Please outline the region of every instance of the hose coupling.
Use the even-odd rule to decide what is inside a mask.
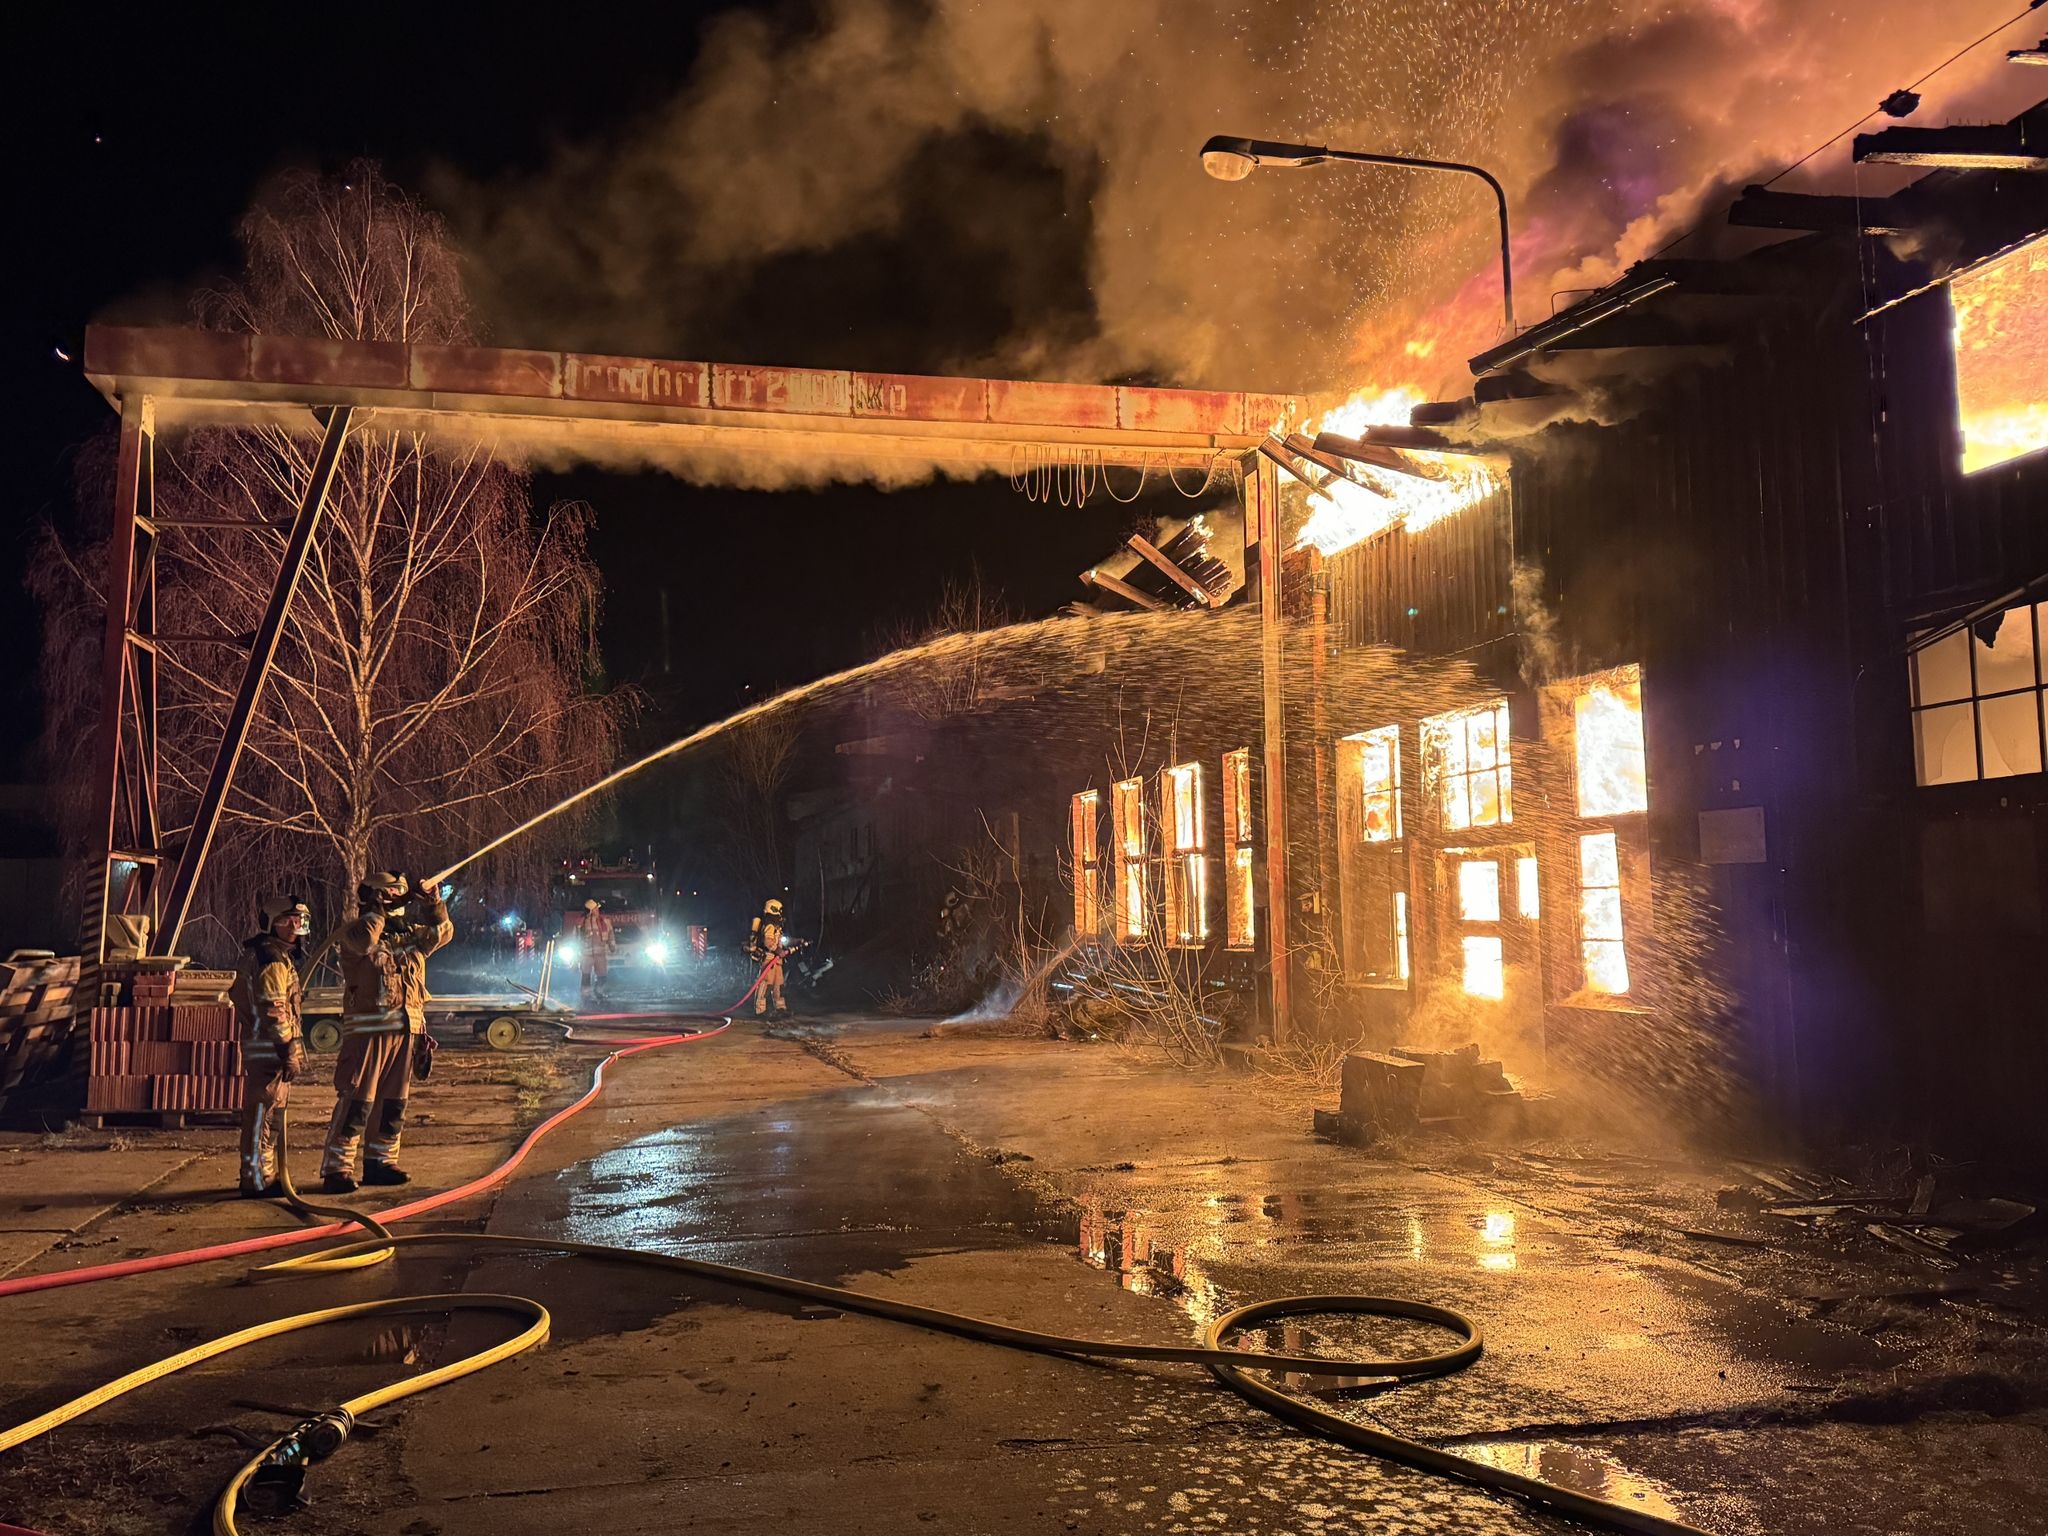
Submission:
[[[305,1479],[310,1466],[331,1456],[345,1444],[356,1422],[347,1409],[338,1409],[307,1419],[274,1444],[242,1490],[242,1502],[252,1515],[275,1518],[293,1512],[302,1502]]]

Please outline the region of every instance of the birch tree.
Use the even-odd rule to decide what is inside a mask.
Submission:
[[[586,550],[590,509],[569,503],[535,515],[527,477],[483,448],[378,428],[373,415],[350,431],[221,824],[198,909],[239,930],[259,889],[316,891],[338,913],[370,868],[426,873],[604,771],[614,759],[630,698],[598,689],[600,577]],[[475,340],[457,261],[442,222],[363,164],[338,179],[299,174],[279,182],[243,222],[246,267],[239,281],[201,295],[197,313],[207,328],[381,341],[463,343]],[[158,630],[168,636],[240,637],[255,629],[279,563],[285,530],[307,483],[318,437],[276,426],[197,430],[156,450],[156,508],[165,516],[230,518],[273,526],[167,532],[157,552]],[[103,544],[75,550],[49,530],[31,584],[46,610],[45,684],[56,760],[73,762],[90,741]],[[159,751],[168,827],[189,819],[245,661],[234,645],[182,639],[162,647]],[[575,827],[565,823],[554,839],[517,845],[487,873],[498,885],[533,875]]]

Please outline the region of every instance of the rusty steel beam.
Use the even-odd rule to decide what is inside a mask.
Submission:
[[[97,724],[92,783],[92,814],[98,866],[84,916],[81,953],[92,967],[105,962],[105,929],[116,904],[115,867],[123,844],[139,840],[144,830],[131,818],[124,829],[121,810],[131,800],[124,770],[130,708],[131,642],[139,586],[147,583],[149,569],[138,570],[139,543],[148,536],[139,526],[146,464],[154,422],[150,398],[139,394],[123,402],[104,593],[105,616],[101,658],[100,715]],[[131,896],[148,897],[151,883],[141,863],[117,897],[125,911]]]
[[[1148,611],[1161,612],[1167,610],[1167,605],[1161,600],[1143,592],[1121,579],[1103,572],[1091,569],[1081,572],[1083,582],[1115,594]]]
[[[1215,598],[1209,589],[1197,580],[1143,536],[1132,533],[1126,543],[1139,555],[1158,569],[1172,581],[1205,607],[1215,606]]]
[[[159,955],[173,952],[189,911],[257,705],[267,681],[287,615],[323,513],[328,491],[352,417],[351,407],[337,406],[327,414],[321,443],[265,610],[255,634],[243,677],[229,711],[220,742],[172,875],[153,949]]]
[[[1853,162],[1958,169],[2048,170],[2048,146],[2038,134],[2031,137],[2023,124],[1963,125],[1932,128],[1898,126],[1855,136],[1852,148]]]
[[[1292,1039],[1290,907],[1284,729],[1284,617],[1282,613],[1282,563],[1278,459],[1263,454],[1254,461],[1255,472],[1244,476],[1245,522],[1248,543],[1257,553],[1257,598],[1260,610],[1262,702],[1263,706],[1262,761],[1265,819],[1264,844],[1268,905],[1266,929],[1272,1029],[1275,1045]]]
[[[597,440],[656,451],[734,446],[834,453],[862,461],[910,457],[988,463],[1025,444],[1102,449],[1110,462],[1202,464],[1218,453],[1246,451],[1272,424],[1302,416],[1301,397],[1250,392],[908,375],[840,369],[781,368],[561,352],[96,326],[87,329],[85,373],[110,400],[144,390],[156,396],[169,424],[243,424],[276,419],[279,409],[346,404],[377,409],[379,425],[402,431],[468,424],[511,443],[536,438],[555,444]]]

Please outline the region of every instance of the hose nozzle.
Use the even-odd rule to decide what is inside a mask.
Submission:
[[[312,1465],[336,1453],[346,1442],[356,1421],[345,1407],[305,1420],[273,1445],[242,1490],[242,1502],[249,1512],[260,1517],[277,1517],[289,1514],[301,1505],[306,1474]]]

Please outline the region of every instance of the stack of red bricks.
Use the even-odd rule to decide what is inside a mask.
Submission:
[[[126,1001],[93,1009],[90,1024],[91,1071],[86,1102],[87,1113],[228,1113],[240,1110],[244,1088],[240,1050],[233,1008],[211,987],[194,989],[201,1001],[175,1001],[182,989],[175,971],[142,971],[132,977],[124,989]]]
[[[74,993],[79,977],[79,957],[58,957],[46,951],[16,950],[0,966],[0,1105],[17,1089],[32,1086],[43,1077],[53,1075],[64,1061],[73,1026]]]

